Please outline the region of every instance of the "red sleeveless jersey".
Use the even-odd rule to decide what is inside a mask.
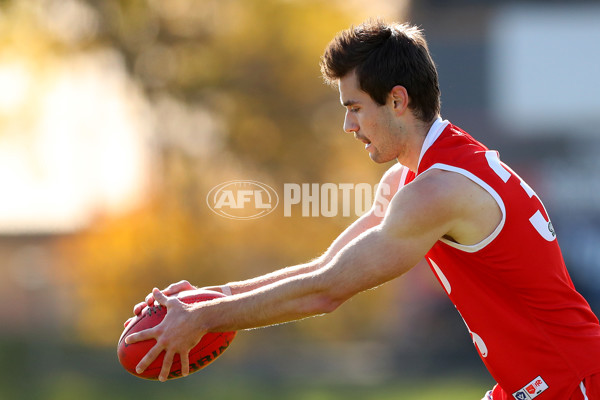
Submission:
[[[493,377],[508,395],[520,400],[529,400],[534,398],[562,400],[567,399],[585,377],[600,371],[600,324],[585,299],[575,290],[564,263],[554,230],[544,207],[537,195],[519,176],[499,160],[498,153],[488,149],[465,132],[449,123],[438,119],[429,132],[422,149],[417,175],[431,169],[451,171],[465,176],[485,189],[496,201],[502,212],[502,221],[491,235],[476,245],[466,246],[444,239],[437,242],[426,255],[428,263],[464,320],[480,356]],[[410,174],[409,181],[415,177]]]

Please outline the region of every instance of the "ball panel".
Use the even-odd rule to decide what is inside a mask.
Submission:
[[[126,370],[136,376],[147,379],[158,379],[164,357],[164,350],[141,375],[134,370],[138,363],[152,347],[156,344],[156,340],[152,339],[127,345],[124,340],[129,335],[155,326],[163,320],[167,312],[165,307],[158,305],[153,307],[148,306],[126,326],[119,340],[118,347],[118,356],[121,363]],[[233,332],[224,332],[208,333],[203,336],[200,341],[189,353],[190,373],[195,372],[209,365],[227,349],[237,333]],[[199,289],[179,293],[178,298],[183,302],[188,304],[215,299],[225,295],[217,292]],[[177,353],[174,358],[168,379],[181,378],[181,362],[180,357]]]

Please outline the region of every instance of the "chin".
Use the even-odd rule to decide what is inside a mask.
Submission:
[[[391,156],[392,157],[387,157],[380,154],[374,153],[370,153],[369,156],[373,162],[380,164],[386,163],[395,159],[395,157]]]

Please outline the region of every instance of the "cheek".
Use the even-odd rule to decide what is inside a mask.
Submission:
[[[381,126],[377,118],[363,118],[360,122],[361,127],[365,130],[372,136],[379,136],[379,131],[381,130]]]

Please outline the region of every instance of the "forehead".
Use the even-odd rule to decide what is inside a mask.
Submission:
[[[359,102],[364,102],[371,98],[367,93],[361,90],[359,86],[358,79],[355,72],[353,71],[338,80],[338,88],[340,95],[340,102],[345,106],[349,104]]]

